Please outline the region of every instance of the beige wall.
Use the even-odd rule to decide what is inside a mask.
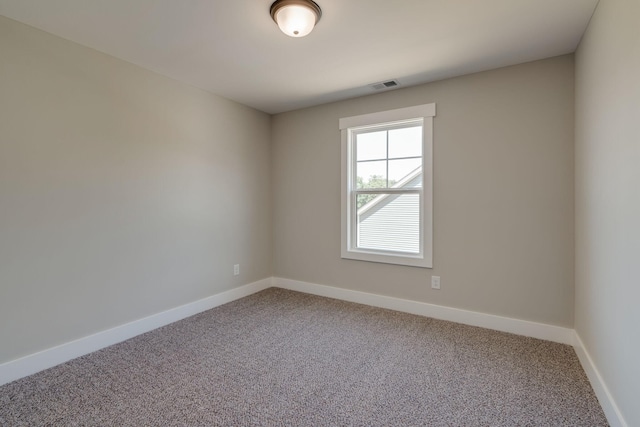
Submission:
[[[0,363],[257,280],[271,276],[270,162],[269,157],[270,116],[7,19],[0,16]],[[241,263],[241,276],[233,277],[233,263]]]
[[[272,124],[272,159],[274,194],[274,272],[276,276],[569,327],[573,327],[573,118],[574,106],[573,57],[570,55],[276,115]],[[438,105],[434,123],[434,270],[340,259],[340,147],[338,118],[432,102]],[[442,291],[430,290],[430,274],[442,276]]]
[[[608,0],[600,2],[576,54],[576,313],[575,328],[629,426],[640,426],[640,334],[637,329],[640,324],[640,21],[640,3],[636,0]]]

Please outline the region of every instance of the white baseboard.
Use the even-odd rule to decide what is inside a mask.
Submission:
[[[272,282],[273,286],[296,291],[378,307],[444,320],[531,337],[570,345],[574,344],[574,330],[568,328],[499,316],[408,300],[356,291],[282,278],[274,277]]]
[[[271,279],[267,278],[190,303],[85,337],[8,362],[0,364],[0,385],[13,381],[95,351],[126,340],[136,336],[196,314],[241,298],[271,287]]]
[[[526,336],[556,342],[573,346],[601,405],[609,423],[613,427],[629,427],[620,411],[596,367],[575,330],[567,328],[510,318],[414,301],[356,291],[282,278],[275,277],[271,279],[273,286],[296,291],[378,307],[419,315]]]
[[[628,425],[624,419],[610,392],[583,343],[576,331],[575,336],[575,343],[574,348],[584,370],[592,386],[602,408],[611,427],[627,427]]]
[[[595,365],[577,333],[572,329],[471,311],[345,289],[276,277],[272,277],[255,282],[125,324],[11,361],[0,365],[0,386],[13,381],[120,342],[199,313],[258,292],[273,286],[296,291],[424,316],[526,336],[574,346],[579,359],[589,379],[609,422],[612,427],[624,427],[628,426]]]

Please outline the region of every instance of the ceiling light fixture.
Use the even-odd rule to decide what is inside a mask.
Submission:
[[[322,12],[318,4],[310,0],[277,0],[271,5],[270,12],[271,16],[283,33],[291,37],[303,37],[309,34],[320,19]]]

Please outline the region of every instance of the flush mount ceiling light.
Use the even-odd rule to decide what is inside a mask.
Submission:
[[[303,37],[309,34],[320,19],[322,12],[318,4],[310,0],[277,0],[271,5],[270,12],[271,16],[284,34],[293,37]]]

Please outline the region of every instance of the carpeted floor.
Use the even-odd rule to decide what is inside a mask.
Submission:
[[[604,426],[606,419],[572,348],[565,345],[273,288],[0,387],[0,426],[86,425],[99,426],[540,426]]]

